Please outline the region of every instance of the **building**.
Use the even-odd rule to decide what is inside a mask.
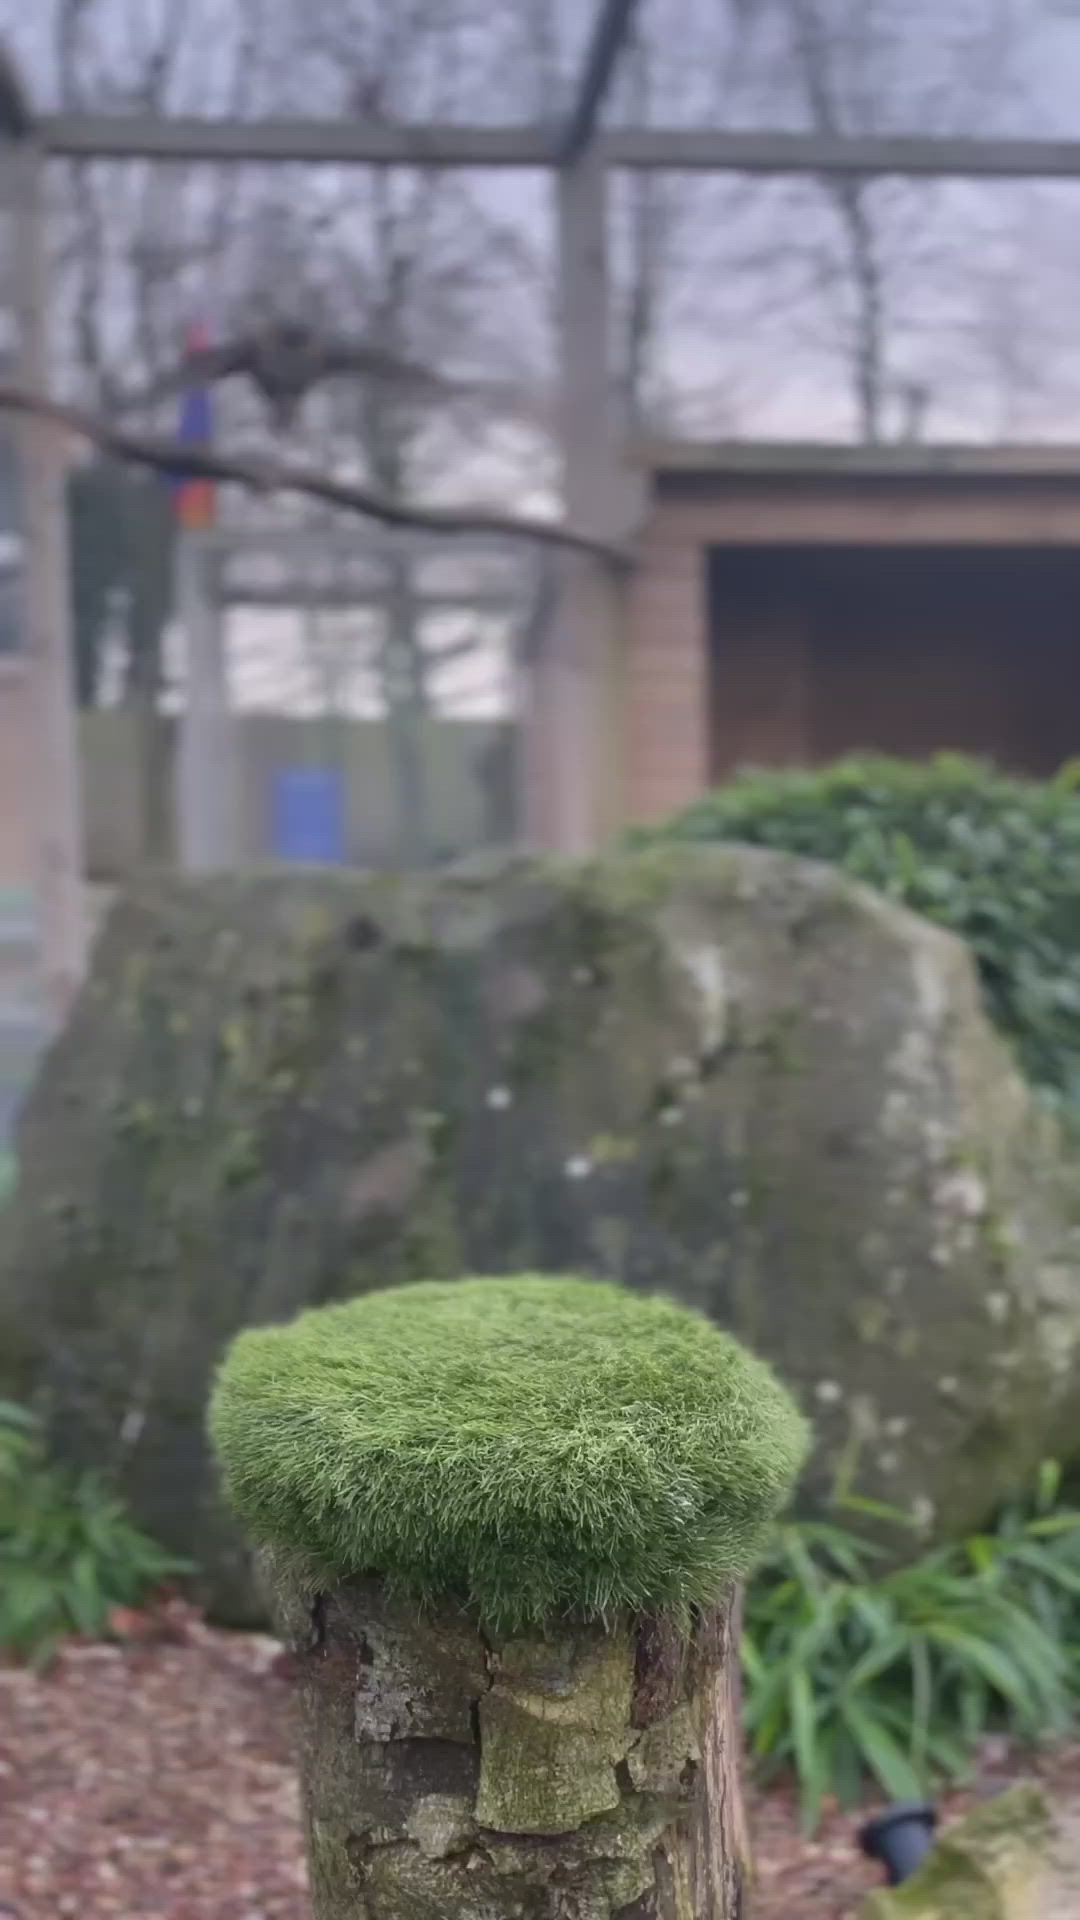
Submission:
[[[990,757],[1007,770],[1045,777],[1080,750],[1080,447],[1001,448],[851,447],[681,444],[644,449],[640,510],[619,638],[621,672],[611,676],[605,723],[618,765],[614,826],[664,817],[744,766],[811,766],[862,749],[919,757],[947,748]],[[24,889],[31,877],[28,663],[4,614],[15,587],[11,486],[0,486],[0,887]],[[588,775],[608,779],[607,756],[598,753]]]
[[[681,444],[644,449],[645,504],[629,597],[621,712],[613,722],[623,738],[623,812],[629,821],[661,818],[744,766],[810,766],[862,748],[918,758],[949,749],[990,757],[1007,770],[1041,777],[1080,751],[1080,447],[968,448]]]

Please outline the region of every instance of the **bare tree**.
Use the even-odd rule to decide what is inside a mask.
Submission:
[[[785,99],[814,131],[833,136],[898,130],[929,133],[991,124],[1016,89],[1015,60],[1018,25],[1010,0],[967,0],[944,12],[918,1],[866,0],[857,9],[838,0],[778,0],[768,12],[778,33],[774,103]],[[920,425],[931,395],[928,372],[917,363],[933,330],[934,307],[945,313],[941,282],[978,267],[972,251],[949,209],[947,189],[832,174],[817,183],[825,218],[799,242],[820,313],[828,313],[851,390],[858,436],[871,443]]]
[[[828,189],[845,237],[854,306],[852,341],[853,376],[861,438],[872,443],[880,439],[887,378],[883,272],[867,183],[856,176],[830,179]],[[836,44],[830,41],[815,0],[791,0],[793,39],[799,77],[816,131],[835,136],[844,131],[834,75]]]
[[[666,412],[697,431],[787,432],[837,432],[852,415],[856,433],[870,440],[926,428],[928,419],[953,413],[946,388],[968,374],[956,359],[958,303],[973,308],[986,289],[979,254],[988,227],[1005,237],[1009,222],[1003,190],[829,175],[818,179],[682,178],[657,182],[667,198],[659,221],[662,259],[653,300],[650,383],[663,382]],[[1036,129],[1023,119],[1021,51],[1032,42],[1038,9],[1019,9],[1009,0],[964,0],[944,11],[926,1],[763,0],[751,9],[670,0],[659,31],[656,12],[644,15],[650,34],[647,116],[662,121],[793,126],[832,134]],[[978,239],[971,226],[971,207],[979,206]]]

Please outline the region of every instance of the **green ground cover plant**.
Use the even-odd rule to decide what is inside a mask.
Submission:
[[[1005,1511],[992,1529],[927,1553],[902,1567],[882,1571],[882,1550],[859,1531],[860,1502],[851,1502],[830,1522],[790,1522],[780,1527],[749,1589],[744,1640],[745,1720],[751,1755],[764,1778],[789,1769],[798,1777],[806,1825],[813,1828],[828,1793],[850,1806],[871,1783],[894,1798],[918,1797],[943,1780],[960,1780],[969,1772],[979,1740],[992,1731],[1028,1741],[1068,1731],[1080,1713],[1080,1511],[1059,1504],[1059,1469],[1045,1466],[1030,1499]],[[862,1505],[878,1525],[904,1518]]]
[[[41,1426],[29,1410],[0,1400],[0,1650],[44,1664],[61,1641],[74,1633],[97,1639],[106,1635],[114,1608],[138,1606],[152,1591],[191,1569],[187,1564],[168,1555],[136,1527],[96,1474],[72,1472],[49,1462]]]

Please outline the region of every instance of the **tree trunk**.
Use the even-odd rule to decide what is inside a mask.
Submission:
[[[640,1619],[615,1629],[563,1628],[550,1638],[492,1642],[460,1614],[419,1615],[370,1580],[316,1593],[282,1565],[266,1562],[278,1624],[297,1656],[301,1713],[301,1759],[314,1920],[639,1920],[740,1920],[750,1868],[739,1784],[737,1599],[731,1595],[685,1639],[665,1619]]]

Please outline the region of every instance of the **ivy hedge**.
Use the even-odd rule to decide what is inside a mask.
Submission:
[[[663,827],[635,834],[636,843],[737,841],[827,861],[962,937],[976,955],[989,1014],[1013,1045],[1030,1083],[1061,1110],[1080,1118],[1080,762],[1068,765],[1052,783],[1014,780],[975,760],[943,755],[924,765],[883,758],[850,758],[819,772],[749,773],[698,802]]]

